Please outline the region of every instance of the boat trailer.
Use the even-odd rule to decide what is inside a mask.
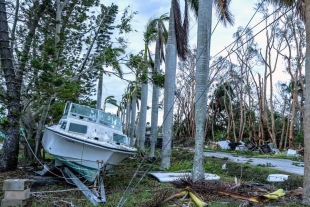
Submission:
[[[43,176],[50,172],[52,172],[52,169],[57,169],[62,173],[64,178],[66,182],[72,185],[76,185],[92,204],[96,206],[100,203],[102,203],[106,202],[105,190],[104,187],[103,176],[99,174],[93,185],[91,189],[84,184],[68,167],[64,166],[61,167],[61,168],[53,166],[54,167],[50,168],[46,165],[44,165],[44,169],[41,171],[34,172],[42,176]],[[59,162],[58,165],[56,166],[59,166]]]

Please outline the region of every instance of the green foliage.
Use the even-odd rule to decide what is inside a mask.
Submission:
[[[51,118],[52,118],[51,122],[55,123],[54,124],[58,122],[60,119],[62,117],[65,105],[65,101],[59,101],[55,102],[55,103],[51,105],[50,112]]]
[[[135,72],[137,80],[140,83],[147,83],[148,80],[147,71],[150,65],[149,66],[149,62],[144,59],[142,51],[136,55],[130,54],[128,63],[126,64],[131,70]]]
[[[134,12],[130,13],[128,12],[131,11],[130,6],[128,6],[124,11],[122,16],[121,19],[121,24],[116,27],[120,29],[120,34],[132,32],[130,31],[134,31],[133,30],[131,26],[130,23],[133,18],[138,12]]]
[[[6,116],[2,117],[1,115],[0,117],[0,131],[2,132],[6,132],[7,128],[9,124],[9,123]],[[1,140],[1,136],[0,138]]]
[[[122,36],[115,38],[116,33],[123,34],[133,31],[130,24],[136,12],[131,13],[128,8],[123,11],[121,21],[116,21],[116,18],[120,12],[117,5],[113,4],[109,5],[105,3],[101,4],[99,0],[83,0],[59,1],[62,3],[68,2],[63,8],[61,12],[61,19],[56,20],[57,5],[55,1],[26,1],[20,2],[20,7],[18,19],[16,27],[16,32],[12,38],[15,42],[14,46],[18,45],[18,47],[13,48],[17,63],[16,64],[18,74],[24,77],[21,93],[22,112],[28,112],[23,118],[23,126],[33,132],[32,136],[40,135],[42,129],[34,129],[35,127],[47,124],[56,123],[62,115],[64,106],[66,101],[70,101],[94,107],[95,101],[90,98],[96,92],[94,88],[97,79],[104,71],[103,66],[109,67],[112,66],[118,73],[121,78],[122,74],[118,59],[124,53],[127,43]],[[11,9],[9,17],[9,22],[14,22],[16,5],[14,2],[10,3]],[[56,26],[60,25],[60,32],[56,35]],[[0,128],[5,131],[5,122]],[[115,39],[120,40],[115,43]],[[6,103],[1,101],[1,105]],[[45,112],[49,112],[45,117]],[[94,10],[94,7],[99,8]]]
[[[159,87],[162,88],[164,87],[165,77],[164,73],[161,70],[160,72],[154,71],[152,74],[152,79],[154,84]]]

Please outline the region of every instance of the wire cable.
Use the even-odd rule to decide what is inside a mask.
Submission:
[[[261,30],[248,40],[245,42],[240,46],[234,50],[229,53],[224,59],[228,57],[228,56],[234,52],[246,43],[251,40],[255,37],[260,33],[270,26],[272,24],[279,20],[281,17],[287,13],[292,10],[293,7],[292,7],[285,12]],[[166,144],[162,149],[164,150],[170,143],[172,138],[170,138]],[[206,87],[203,92],[197,100],[198,101],[208,88],[209,87]],[[151,166],[153,166],[156,161],[157,161],[158,157],[153,161],[153,162]],[[138,182],[134,188],[140,183],[142,178],[138,181]],[[150,169],[150,168],[145,171],[144,176]],[[273,14],[278,11],[280,10],[278,9],[271,14]],[[213,67],[217,65],[220,61],[213,65]],[[202,53],[200,53],[197,59],[200,58],[200,57]],[[163,122],[163,123],[165,122],[167,117],[166,116]],[[172,109],[172,106],[169,111],[169,114]],[[269,18],[270,14],[269,16],[265,18],[265,21],[268,17]],[[237,40],[232,43],[232,44],[237,42]],[[128,197],[125,201],[129,198],[130,197]],[[255,12],[254,16],[257,12]],[[251,21],[253,18],[252,16]],[[256,27],[258,25],[257,23]],[[252,30],[254,28],[253,26]],[[119,206],[120,207],[124,205]],[[195,108],[194,106],[193,108]],[[123,204],[125,204],[124,202]]]

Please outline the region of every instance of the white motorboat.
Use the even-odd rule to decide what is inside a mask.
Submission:
[[[137,149],[129,146],[130,140],[122,131],[122,127],[120,118],[112,114],[85,106],[72,103],[67,103],[62,117],[58,124],[50,127],[46,126],[42,140],[42,144],[45,150],[54,156],[56,160],[68,166],[81,175],[90,182],[94,182],[100,172],[105,172],[118,164],[128,156],[137,153]]]

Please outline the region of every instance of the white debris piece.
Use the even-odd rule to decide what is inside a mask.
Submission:
[[[267,178],[267,181],[272,182],[282,182],[286,181],[289,177],[289,175],[283,174],[269,174]]]
[[[288,149],[287,151],[287,155],[293,156],[297,155],[297,151],[292,149]]]
[[[219,145],[221,149],[231,149],[229,145],[230,141],[228,140],[224,140],[226,141],[219,141],[218,144]]]
[[[155,177],[161,182],[172,182],[172,181],[188,177],[191,177],[191,173],[189,172],[178,173],[170,172],[150,172],[149,174]],[[205,180],[219,180],[220,178],[219,176],[215,174],[205,173]]]

